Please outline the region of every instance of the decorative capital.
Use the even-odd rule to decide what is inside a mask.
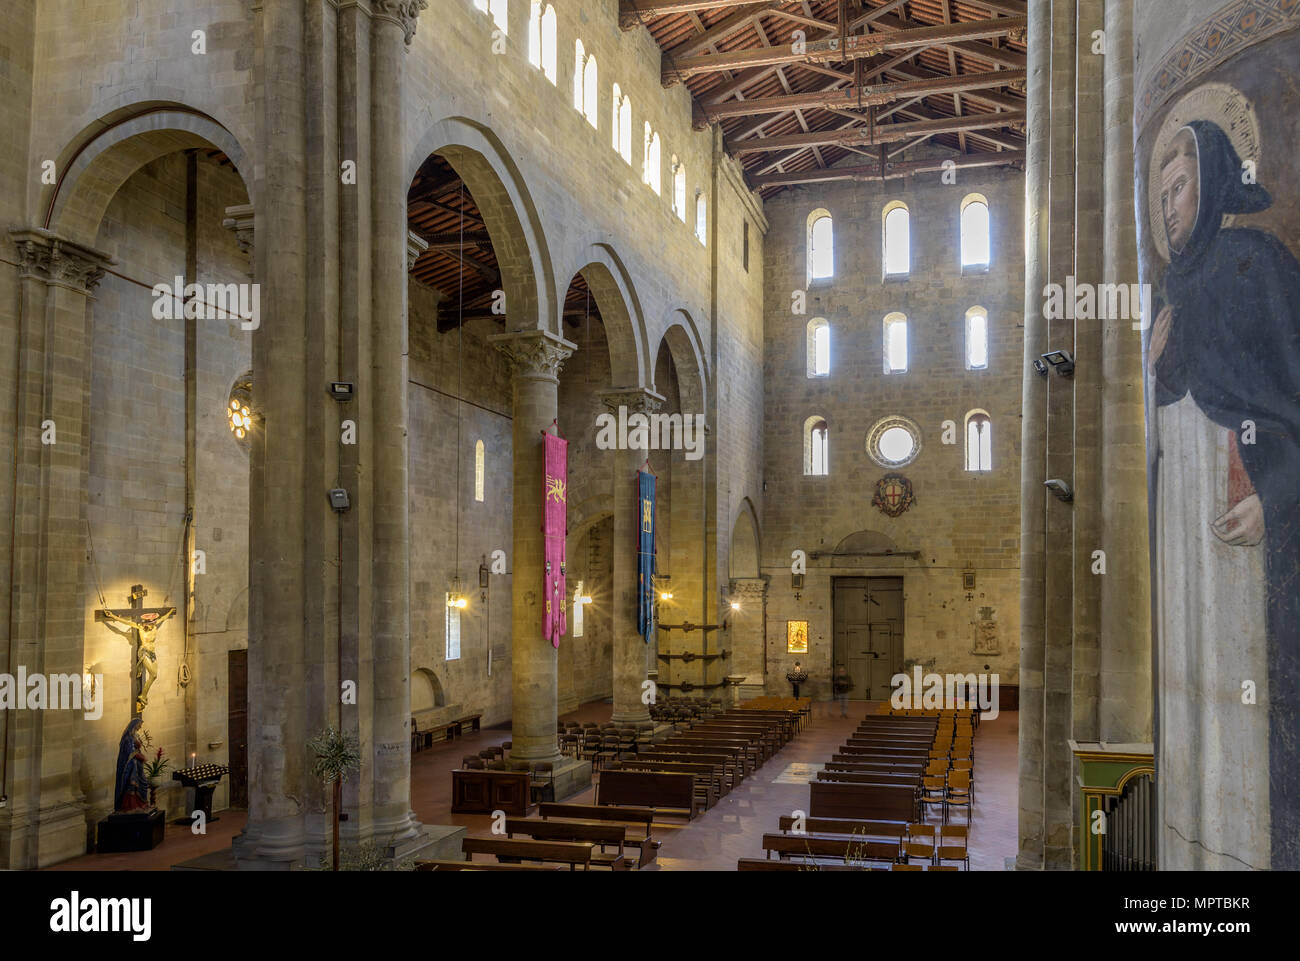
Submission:
[[[403,30],[406,45],[410,45],[416,31],[416,22],[421,11],[427,8],[427,0],[371,0],[373,15],[396,22]]]
[[[407,245],[407,268],[408,272],[412,270],[419,257],[429,246],[429,242],[425,240],[414,232],[408,230]]]
[[[65,287],[90,295],[101,281],[108,268],[117,262],[106,253],[88,246],[60,238],[50,231],[38,228],[22,228],[9,231],[17,252],[21,277],[39,279],[47,283]]]
[[[649,388],[635,387],[615,388],[599,392],[602,403],[616,413],[622,406],[630,413],[652,414],[661,410],[666,399]]]
[[[564,362],[577,350],[577,345],[549,331],[536,329],[503,333],[490,336],[489,341],[508,358],[516,378],[531,379],[547,379],[558,383],[559,374]]]
[[[223,227],[234,232],[239,249],[249,258],[251,268],[254,262],[254,213],[252,205],[236,205],[225,208],[226,217],[222,221]]]

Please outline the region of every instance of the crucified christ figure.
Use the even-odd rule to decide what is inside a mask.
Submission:
[[[132,676],[140,677],[141,687],[135,706],[135,714],[142,714],[148,702],[147,694],[157,676],[157,657],[155,645],[156,634],[161,625],[177,612],[174,607],[163,613],[143,612],[134,617],[124,617],[111,610],[98,611],[104,622],[114,622],[127,626],[124,630],[108,625],[111,630],[125,637],[138,640],[138,655]]]

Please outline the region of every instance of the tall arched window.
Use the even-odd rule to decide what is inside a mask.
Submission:
[[[474,0],[474,8],[490,15],[494,23],[504,34],[508,34],[508,0]]]
[[[884,369],[886,374],[907,372],[908,367],[908,330],[907,319],[904,314],[896,312],[885,316],[883,323]]]
[[[910,274],[910,216],[907,206],[898,200],[885,206],[883,214],[883,231],[884,275],[888,277],[901,277]]]
[[[960,211],[961,253],[961,264],[963,268],[987,268],[990,263],[990,220],[987,200],[981,194],[970,194],[962,202]]]
[[[969,309],[965,316],[966,327],[965,348],[967,369],[975,370],[988,368],[989,356],[988,325],[987,313],[984,308],[977,306]]]
[[[572,606],[572,623],[571,636],[575,638],[584,636],[583,597],[584,582],[579,580],[574,592]]]
[[[535,67],[540,68],[542,64],[542,39],[541,35],[542,3],[538,0],[532,0],[530,10],[528,30],[528,59],[530,64]]]
[[[707,202],[703,191],[697,191],[695,202],[695,237],[702,244],[706,244],[707,230]]]
[[[597,109],[598,105],[598,67],[595,55],[591,54],[587,58],[583,71],[583,111],[589,124],[594,129],[598,129]]]
[[[485,474],[485,450],[484,443],[480,438],[475,445],[475,502],[484,502]]]
[[[807,323],[807,377],[828,376],[830,369],[830,334],[828,322],[823,318],[814,318]]]
[[[445,596],[446,601],[444,610],[445,618],[445,660],[456,660],[460,658],[460,629],[461,625],[460,610],[456,603],[458,597],[448,592]]]
[[[584,95],[585,91],[584,80],[584,66],[587,58],[582,40],[579,38],[575,40],[575,56],[573,82],[573,105],[578,112],[584,112]]]
[[[991,457],[991,419],[986,412],[977,410],[966,414],[966,471],[985,472],[992,470]]]
[[[618,123],[619,151],[624,160],[630,165],[632,154],[632,109],[630,96],[625,94],[622,98],[619,108]]]
[[[646,121],[644,125],[644,135],[643,180],[657,195],[661,193],[661,156],[660,139],[658,133],[652,130],[650,123]]]
[[[807,278],[809,283],[818,280],[832,278],[834,271],[833,232],[833,222],[829,212],[823,209],[817,209],[809,215],[807,225]]]
[[[674,154],[671,161],[671,166],[673,177],[673,189],[672,200],[673,210],[682,222],[686,223],[686,175],[684,163]]]
[[[829,474],[829,457],[828,426],[824,418],[814,416],[807,419],[804,426],[804,474],[808,476],[824,476]]]
[[[538,67],[553,84],[557,84],[556,49],[556,16],[553,6],[540,0],[533,0],[530,11],[529,26],[529,61],[533,66]]]

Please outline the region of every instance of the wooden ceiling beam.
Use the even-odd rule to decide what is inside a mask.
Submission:
[[[970,90],[999,87],[1025,77],[1026,71],[996,71],[988,73],[931,78],[845,88],[831,91],[811,91],[751,100],[732,101],[712,106],[707,110],[711,119],[785,112],[797,109],[840,109],[871,105],[884,105],[912,97],[964,92]]]
[[[864,146],[895,142],[928,133],[935,134],[956,133],[960,131],[1002,127],[1025,123],[1026,111],[1007,112],[970,114],[963,117],[890,124],[876,127],[857,127],[845,130],[825,130],[804,134],[796,134],[747,140],[735,145],[733,149],[738,154],[770,151],[801,147],[850,145]]]
[[[742,30],[764,14],[778,7],[779,3],[773,2],[753,3],[730,15],[698,35],[687,40],[665,52],[670,57],[693,56],[706,50],[711,46]]]
[[[942,157],[928,158],[923,160],[877,163],[775,174],[763,174],[750,177],[751,185],[756,189],[822,182],[847,181],[868,182],[904,177],[919,173],[943,170],[946,162],[950,160],[959,168],[968,168],[1007,165],[1024,162],[1025,151],[1007,151],[1003,152],[970,154],[946,158]]]
[[[755,0],[619,0],[619,26],[625,31],[633,29],[639,24],[652,19],[687,12],[740,7],[753,3]]]
[[[887,51],[931,47],[1001,36],[1025,27],[1027,18],[997,18],[949,25],[911,27],[887,33],[851,36],[841,45],[837,38],[809,41],[801,54],[788,47],[764,47],[675,59],[662,67],[661,81],[665,87],[701,74],[768,66],[839,63],[872,57]]]

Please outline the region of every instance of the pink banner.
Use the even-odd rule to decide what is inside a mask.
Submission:
[[[566,607],[565,555],[567,526],[567,440],[545,431],[544,442],[544,503],[543,508],[544,566],[545,570],[543,636],[557,648],[567,628]]]

